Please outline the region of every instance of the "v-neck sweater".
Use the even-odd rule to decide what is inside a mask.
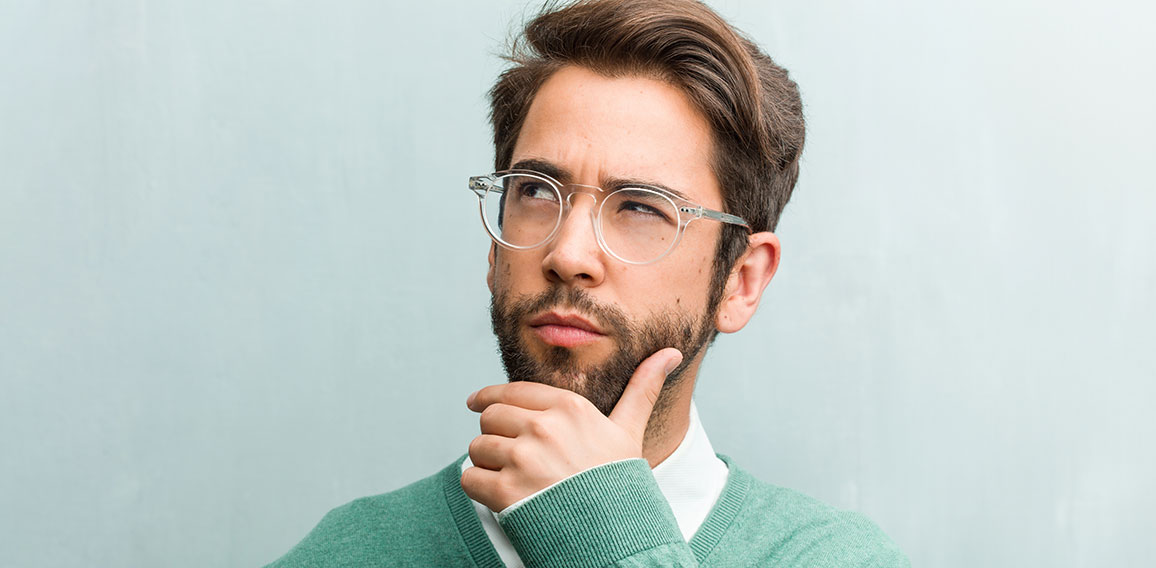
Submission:
[[[758,481],[720,454],[730,472],[721,496],[690,542],[685,541],[645,459],[620,461],[593,468],[557,484],[502,518],[501,526],[527,567],[680,566],[876,567],[903,568],[910,566],[901,551],[879,528],[860,514],[841,511],[797,492]],[[459,480],[463,457],[436,474],[391,493],[359,499],[331,511],[303,541],[270,566],[276,568],[305,567],[356,567],[401,566],[498,567],[503,566]]]

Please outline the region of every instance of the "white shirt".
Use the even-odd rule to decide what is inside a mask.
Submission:
[[[671,508],[684,538],[688,542],[701,525],[719,498],[725,485],[728,473],[727,465],[716,456],[698,417],[696,406],[692,400],[688,430],[681,443],[671,455],[651,470],[659,487]],[[513,547],[498,523],[499,516],[507,514],[523,503],[541,493],[543,489],[496,514],[476,500],[473,504],[486,533],[503,562],[509,567],[520,568],[524,566]],[[462,464],[463,471],[473,465],[468,456]]]

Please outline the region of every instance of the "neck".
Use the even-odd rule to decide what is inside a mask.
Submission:
[[[702,358],[701,352],[686,368],[683,376],[678,384],[664,387],[659,396],[648,423],[643,444],[643,455],[652,469],[667,459],[678,448],[689,430],[690,407],[694,388]]]

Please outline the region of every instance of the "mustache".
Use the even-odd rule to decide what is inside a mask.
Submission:
[[[629,323],[629,318],[622,310],[614,306],[599,303],[587,292],[579,288],[552,285],[549,289],[532,296],[519,298],[510,304],[508,311],[502,315],[505,320],[521,321],[533,315],[556,308],[563,307],[571,308],[586,316],[592,316],[609,334],[621,337],[631,337],[632,327]],[[506,303],[503,297],[498,305]]]

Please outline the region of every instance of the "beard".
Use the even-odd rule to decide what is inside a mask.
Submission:
[[[585,397],[605,415],[609,415],[618,402],[636,369],[642,361],[662,348],[675,347],[684,354],[682,363],[667,376],[655,407],[660,413],[669,402],[669,392],[680,383],[687,366],[714,337],[713,321],[718,309],[718,301],[711,301],[703,317],[696,321],[687,314],[674,312],[653,316],[642,321],[633,321],[617,307],[598,303],[583,289],[554,285],[541,294],[510,299],[506,293],[499,291],[491,300],[491,321],[509,381],[537,382],[573,391]],[[540,360],[532,355],[522,335],[522,323],[531,316],[558,307],[568,307],[595,318],[606,335],[617,344],[613,354],[603,363],[582,365],[570,347],[547,346],[545,356]]]

